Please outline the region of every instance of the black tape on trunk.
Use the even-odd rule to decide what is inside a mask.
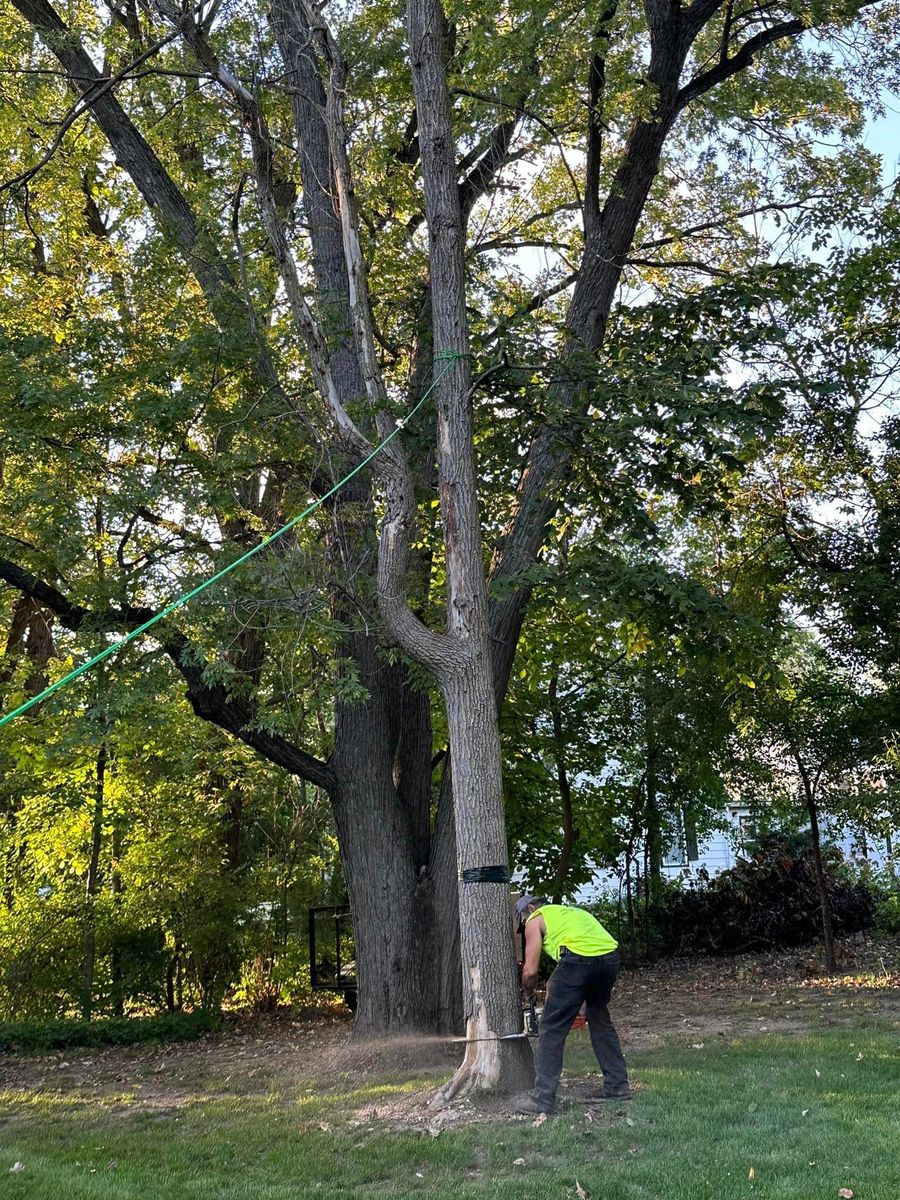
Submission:
[[[509,871],[506,864],[468,868],[463,870],[460,878],[464,884],[481,883],[500,883],[505,884],[510,881]]]

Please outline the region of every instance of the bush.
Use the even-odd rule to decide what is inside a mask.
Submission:
[[[875,920],[876,928],[880,933],[892,935],[900,934],[900,886],[894,865],[878,870],[873,869],[865,864],[860,871],[862,880],[874,895],[876,912]]]
[[[730,954],[753,950],[791,947],[808,943],[821,936],[821,911],[811,850],[793,856],[781,847],[767,850],[702,884],[667,895],[659,915],[666,952]],[[838,851],[826,849],[823,854],[834,932],[838,936],[869,928],[875,923],[875,896],[863,882],[848,878]]]
[[[887,934],[900,934],[900,894],[893,892],[878,897],[876,905],[876,926],[879,932]]]
[[[136,1018],[114,1018],[93,1022],[74,1020],[56,1020],[44,1022],[0,1022],[0,1052],[42,1053],[64,1048],[130,1044],[163,1041],[176,1042],[194,1040],[206,1032],[218,1029],[222,1019],[215,1013],[199,1010],[191,1013],[176,1013]]]
[[[51,1019],[62,1016],[77,1002],[80,974],[78,957],[70,952],[72,944],[77,944],[80,931],[76,918],[49,907],[32,911],[0,909],[0,1015],[15,1019],[30,1016],[39,1019]]]

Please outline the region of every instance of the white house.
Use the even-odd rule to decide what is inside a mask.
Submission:
[[[691,848],[684,837],[670,847],[663,864],[663,875],[671,880],[696,878],[701,870],[712,876],[732,867],[742,858],[746,858],[745,843],[756,834],[756,823],[746,806],[730,805],[727,812],[729,829],[714,832]],[[823,837],[838,845],[847,860],[856,863],[867,862],[877,869],[884,868],[890,857],[890,847],[886,840],[869,837],[863,831],[834,827],[823,818]],[[597,867],[590,882],[579,887],[573,898],[574,903],[587,905],[618,890],[625,865],[619,872]]]

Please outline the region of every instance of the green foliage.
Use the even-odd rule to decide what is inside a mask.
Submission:
[[[875,925],[878,932],[895,935],[900,934],[900,895],[895,885],[892,890],[879,895],[876,901]]]
[[[900,934],[900,878],[898,878],[896,863],[892,861],[881,870],[874,870],[867,864],[862,864],[858,869],[860,882],[872,893],[875,899],[875,927],[880,934],[895,935]]]
[[[887,829],[897,805],[873,786],[839,789],[842,773],[890,763],[899,602],[895,581],[899,429],[887,419],[877,451],[867,444],[864,418],[896,367],[898,228],[895,199],[881,194],[880,165],[861,143],[864,119],[896,80],[894,6],[806,5],[810,36],[774,45],[679,116],[662,154],[600,355],[568,365],[583,395],[574,413],[554,401],[573,263],[583,252],[585,84],[590,53],[603,52],[601,195],[610,186],[636,122],[653,115],[646,13],[620,4],[598,32],[597,13],[567,2],[448,4],[447,57],[462,178],[516,115],[510,161],[474,206],[466,250],[467,293],[477,386],[471,396],[486,539],[504,534],[532,439],[550,432],[574,451],[562,505],[539,564],[494,584],[494,597],[535,589],[503,721],[511,850],[533,885],[570,895],[598,863],[657,862],[667,843],[714,827],[729,794],[784,809],[796,799],[783,762],[788,727],[829,764],[823,802]],[[27,186],[5,190],[0,252],[0,549],[93,612],[165,603],[271,532],[343,471],[345,454],[322,436],[321,410],[255,201],[244,125],[153,5],[109,17],[101,5],[73,2],[64,19],[114,74],[150,44],[159,48],[114,89],[196,215],[202,257],[218,256],[241,287],[212,305],[87,116],[62,129],[73,96],[50,51],[12,9],[0,15],[1,151],[11,174],[37,167],[55,130],[65,135]],[[78,1007],[88,933],[97,944],[92,996],[98,1011],[222,1001],[231,988],[254,1005],[303,992],[303,907],[340,883],[325,801],[199,721],[186,702],[175,665],[150,641],[6,731],[0,749],[0,1013],[57,1016]],[[253,713],[252,725],[328,760],[338,716],[370,700],[350,643],[362,631],[384,642],[375,603],[369,494],[315,517],[177,617],[203,681]],[[396,409],[421,394],[420,353],[430,340],[420,174],[403,19],[399,6],[378,1],[330,11],[346,62],[349,149],[383,371]],[[225,68],[257,92],[270,125],[285,234],[303,280],[313,276],[285,72],[263,4],[217,6],[209,34]],[[410,581],[418,614],[443,621],[446,581],[434,486],[433,432],[425,413],[404,435],[420,512]],[[694,48],[684,77],[726,57],[757,25],[793,16],[796,4],[739,14],[716,10]],[[800,613],[855,662],[835,682],[790,660]],[[88,619],[76,631],[55,625],[44,673],[53,679],[108,643]],[[26,642],[0,656],[0,705],[7,709],[35,689]],[[255,334],[238,314],[247,297],[284,393],[259,378]],[[821,532],[818,506],[863,497],[850,529]],[[570,793],[574,852],[560,863],[564,779]],[[11,625],[11,596],[0,591],[0,648]],[[99,829],[97,894],[87,897],[95,828]],[[101,801],[95,795],[101,745],[111,761]],[[443,716],[432,713],[432,752],[445,749]],[[402,660],[385,646],[383,670]]]
[[[221,1028],[221,1018],[217,1013],[199,1010],[148,1017],[113,1018],[90,1022],[74,1020],[28,1021],[14,1022],[0,1021],[0,1052],[31,1054],[40,1054],[61,1049],[161,1042],[178,1042],[195,1040],[204,1034]]]

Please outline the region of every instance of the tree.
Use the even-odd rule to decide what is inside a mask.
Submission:
[[[80,98],[63,122],[62,134],[88,111],[159,227],[145,236],[153,266],[180,293],[178,251],[203,294],[190,297],[207,357],[178,367],[195,386],[178,435],[200,417],[212,454],[230,455],[242,502],[228,514],[228,475],[195,467],[220,534],[249,542],[274,527],[297,492],[323,487],[313,450],[352,464],[389,430],[405,393],[418,400],[435,362],[436,434],[398,438],[377,459],[384,516],[375,571],[376,512],[369,483],[357,481],[334,501],[325,543],[339,677],[334,727],[315,754],[269,713],[271,631],[243,627],[224,670],[207,669],[203,632],[166,627],[160,643],[187,683],[194,710],[331,796],[355,917],[361,977],[359,1028],[368,1030],[453,1023],[457,869],[505,863],[494,700],[505,693],[539,555],[585,425],[604,426],[591,404],[616,293],[632,258],[651,250],[677,270],[708,270],[678,253],[716,227],[740,236],[743,186],[715,168],[714,150],[764,83],[741,75],[762,55],[772,133],[814,92],[828,92],[836,126],[854,106],[844,84],[822,78],[817,54],[794,40],[815,25],[841,30],[854,22],[858,5],[829,9],[815,19],[785,7],[742,10],[699,0],[688,7],[650,4],[644,13],[509,12],[504,37],[483,38],[480,13],[410,6],[411,92],[397,15],[369,5],[331,30],[314,7],[277,2],[267,29],[255,10],[179,9],[166,2],[135,20],[85,7],[67,28],[46,0],[16,0],[16,8],[48,49],[31,49],[45,71],[52,53]],[[118,520],[151,553],[144,576],[120,570],[104,594],[80,570],[75,590],[23,512],[16,545],[0,566],[5,581],[44,604],[75,634],[133,627],[160,601],[158,521],[172,522],[169,509],[140,516],[138,474],[131,497],[111,499]],[[499,884],[461,885],[467,988],[478,966],[492,1031],[514,1027],[512,957],[501,951],[506,921]],[[530,397],[536,375],[539,400],[514,439],[480,464],[491,484],[481,512],[494,541],[490,580],[511,582],[487,605],[472,424],[503,430],[496,406]],[[20,270],[40,271],[49,216],[35,223],[43,169],[58,169],[60,139],[47,147],[28,145],[19,179]],[[274,450],[279,438],[260,438],[263,456],[235,452],[234,416],[209,423],[199,398],[205,361],[208,394],[222,362],[238,423],[292,414],[288,460]],[[503,179],[524,152],[542,169],[569,127],[580,129],[584,187],[561,156],[524,210],[501,203]],[[431,829],[431,716],[427,692],[416,685],[409,658],[425,664],[442,687],[451,739],[450,767]],[[533,238],[562,247],[555,271],[534,292],[495,277],[489,258]],[[99,140],[91,133],[76,187],[68,175],[68,212],[81,205],[100,234],[118,205],[140,224],[141,208],[113,171],[113,203],[97,224]],[[90,390],[84,358],[31,342],[20,328],[10,358],[21,365],[13,394],[29,396],[30,369],[51,364],[52,395],[65,395],[68,370]],[[680,148],[699,142],[711,192],[685,203],[673,174],[656,178],[668,138]],[[787,209],[841,172],[799,152],[791,166],[798,193],[750,204]],[[420,501],[426,516],[436,481],[441,519],[411,563],[406,546]],[[63,104],[66,81],[26,75],[22,105]],[[172,108],[179,113],[175,138],[152,145],[141,129]],[[178,534],[189,562],[208,555],[190,528]],[[470,1079],[490,1081],[498,1070],[498,1043]],[[108,304],[128,306],[127,293],[107,266]],[[108,71],[98,71],[85,44],[109,46]],[[443,601],[449,614],[442,633],[424,626]],[[295,228],[298,183],[308,248]],[[6,31],[17,51],[28,36],[19,23]],[[208,86],[227,100],[222,113],[203,94]],[[495,356],[502,347],[514,348],[511,372]],[[430,233],[427,265],[419,231],[425,219]],[[375,631],[371,609],[376,591],[383,625]],[[484,831],[470,818],[489,804]],[[469,353],[482,369],[473,383]],[[473,299],[491,316],[473,317]]]
[[[811,638],[799,636],[786,649],[781,676],[766,691],[760,690],[751,723],[745,724],[745,734],[752,735],[754,725],[762,740],[761,757],[766,761],[775,789],[783,789],[788,805],[799,803],[808,822],[820,905],[826,971],[833,973],[837,968],[830,904],[822,854],[822,817],[829,807],[829,800],[845,789],[853,772],[883,752],[884,727],[872,719],[878,703],[863,683],[825,653]]]

